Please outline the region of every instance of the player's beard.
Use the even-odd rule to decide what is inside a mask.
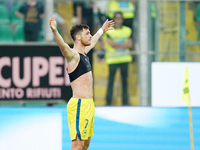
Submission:
[[[91,41],[83,41],[82,39],[81,43],[86,46],[90,46],[91,45]]]

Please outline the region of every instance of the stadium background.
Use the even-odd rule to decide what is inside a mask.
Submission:
[[[188,1],[134,0],[134,8],[133,35],[134,47],[131,53],[133,55],[134,61],[129,64],[128,85],[129,98],[130,106],[122,106],[122,96],[120,72],[119,69],[115,78],[113,99],[111,108],[104,106],[106,102],[105,98],[107,86],[108,68],[107,64],[99,59],[98,55],[104,53],[100,41],[89,55],[93,67],[94,83],[94,96],[96,108],[95,135],[92,141],[90,149],[123,149],[127,150],[136,149],[154,150],[158,149],[169,150],[190,149],[190,133],[188,108],[181,99],[181,94],[183,81],[184,69],[185,65],[191,65],[187,62],[198,64],[200,57],[199,37],[200,37],[199,23],[200,19],[200,9],[199,0]],[[65,107],[72,94],[68,77],[66,73],[66,63],[54,41],[48,23],[48,19],[52,16],[55,2],[57,12],[63,17],[68,29],[73,25],[72,20],[74,17],[73,1],[51,0],[46,0],[42,1],[45,11],[45,18],[43,20],[38,42],[24,42],[23,20],[19,20],[14,13],[22,4],[25,0],[14,1],[10,0],[8,1],[0,1],[0,68],[1,72],[0,77],[0,141],[1,150],[46,149],[69,149],[70,145],[70,141]],[[200,106],[198,91],[200,83],[198,76],[192,76],[191,81],[191,94],[193,127],[194,145],[194,149],[200,149],[199,105]],[[161,68],[166,68],[168,64],[173,62],[177,64],[172,65],[171,68],[184,63],[182,70],[174,69],[167,71],[160,76],[155,76],[161,69],[152,71],[152,63],[162,64]],[[94,32],[101,26],[95,9],[94,12]],[[68,32],[62,36],[66,42],[73,46]],[[200,69],[197,64],[196,69],[190,70],[190,74],[198,74]],[[102,5],[110,2],[105,0],[96,0],[97,5]],[[169,75],[174,76],[181,81],[177,84],[172,81]],[[7,9],[7,2],[13,3],[12,10]],[[156,105],[156,98],[159,95],[159,105]],[[174,92],[169,90],[173,87],[177,87]],[[106,14],[110,8],[101,11]],[[163,100],[170,95],[168,102]],[[171,84],[163,84],[157,85],[158,82]],[[27,80],[23,80],[24,75],[26,75]],[[158,94],[165,91],[163,96]],[[194,73],[193,70],[198,70]]]

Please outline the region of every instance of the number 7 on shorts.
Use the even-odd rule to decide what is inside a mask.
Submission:
[[[87,119],[84,120],[88,122],[86,124],[85,127],[86,129],[89,121],[88,119]]]

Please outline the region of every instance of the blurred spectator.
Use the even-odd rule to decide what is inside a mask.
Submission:
[[[127,26],[133,29],[133,21],[135,14],[135,4],[134,2],[126,1],[121,1],[111,0],[109,4],[107,15],[109,19],[113,19],[114,13],[116,12],[120,12],[118,11],[122,12],[124,20],[123,25]]]
[[[62,16],[57,12],[57,8],[55,5],[54,9],[54,13],[53,14],[55,17],[57,24],[58,30],[62,36],[67,33],[67,25],[64,20]]]
[[[109,1],[104,1],[106,0],[102,1],[93,0],[93,7],[94,13],[98,15],[98,18],[102,26],[103,24],[107,18],[106,15],[106,11],[107,13]]]
[[[24,25],[25,41],[38,41],[38,38],[39,32],[41,28],[41,22],[44,17],[44,11],[42,3],[34,0],[28,0],[19,10],[14,13],[19,17],[19,18],[24,19]]]
[[[121,71],[122,84],[123,96],[123,105],[128,105],[128,96],[127,87],[128,67],[128,63],[132,61],[132,57],[129,53],[130,50],[133,46],[132,33],[132,29],[128,27],[123,25],[123,19],[122,12],[116,12],[113,19],[115,23],[115,25],[112,30],[106,33],[104,37],[105,46],[106,50],[105,60],[106,62],[109,66],[109,75],[107,93],[106,97],[107,103],[107,105],[111,105],[112,98],[113,92],[113,88],[114,78],[118,67]]]
[[[73,19],[74,23],[81,24],[87,24],[90,28],[91,35],[92,33],[93,35],[94,25],[93,10],[94,2],[90,0],[86,0],[88,1],[79,1],[74,2],[74,11],[75,15],[74,13],[75,18]]]

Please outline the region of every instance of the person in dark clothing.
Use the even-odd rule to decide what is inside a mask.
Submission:
[[[38,41],[38,35],[41,28],[41,22],[44,17],[44,11],[43,6],[41,2],[38,2],[34,0],[30,0],[25,3],[24,4],[20,9],[15,12],[15,13],[19,18],[24,19],[24,25],[25,41]]]

